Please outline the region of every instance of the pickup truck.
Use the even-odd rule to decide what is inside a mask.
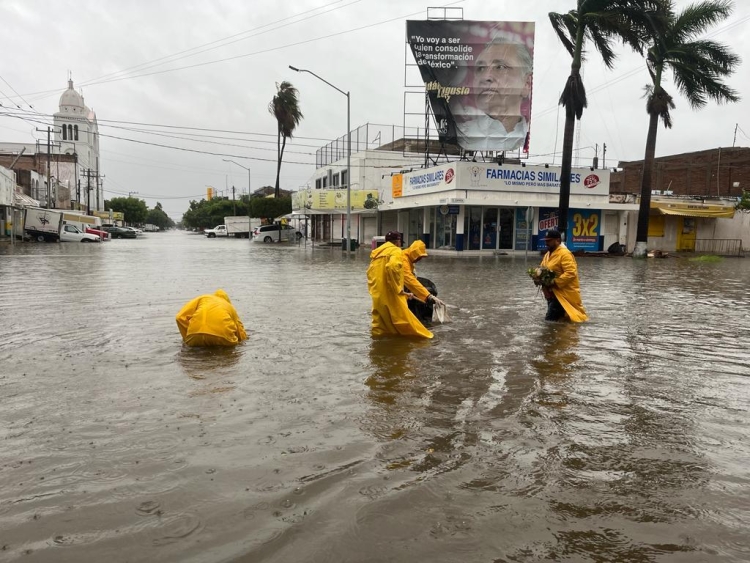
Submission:
[[[226,225],[218,225],[212,229],[204,229],[204,235],[209,238],[224,237],[228,237],[228,231]]]
[[[24,231],[30,237],[40,242],[46,241],[51,242],[101,242],[101,237],[96,235],[82,232],[79,228],[74,225],[67,224],[63,219],[63,213],[58,211],[48,209],[36,208],[26,208],[24,216]]]

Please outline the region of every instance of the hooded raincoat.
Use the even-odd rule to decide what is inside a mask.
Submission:
[[[410,245],[402,254],[404,277],[404,285],[407,290],[415,296],[419,301],[426,302],[430,293],[418,280],[414,272],[414,264],[420,258],[427,256],[425,243],[421,240],[417,240]]]
[[[545,254],[541,263],[541,267],[545,267],[555,272],[554,284],[550,288],[572,322],[587,322],[588,317],[582,303],[577,268],[577,264],[573,255],[569,249],[561,245],[553,251],[549,251]]]
[[[424,338],[432,338],[433,334],[423,326],[408,308],[407,299],[403,291],[404,283],[404,262],[401,249],[388,242],[373,250],[370,255],[371,261],[367,271],[368,289],[372,299],[372,337],[378,337],[388,335],[414,336]]]
[[[217,346],[233,346],[248,338],[244,327],[226,292],[219,290],[212,295],[202,295],[192,300],[185,305],[175,317],[184,343],[192,347]]]

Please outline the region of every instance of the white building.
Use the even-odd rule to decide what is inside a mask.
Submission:
[[[95,112],[86,105],[83,96],[75,90],[72,79],[68,83],[68,89],[64,91],[59,100],[59,111],[54,114],[55,143],[63,154],[76,154],[78,158],[77,178],[60,179],[76,184],[70,186],[71,194],[78,194],[78,201],[84,207],[88,204],[92,210],[103,210],[104,204],[102,181],[100,177],[100,158],[98,125]],[[86,187],[91,188],[90,199],[87,203]]]
[[[405,245],[421,238],[429,249],[461,252],[472,251],[485,252],[539,250],[543,245],[542,235],[549,229],[558,227],[560,168],[546,165],[500,164],[489,162],[472,162],[463,160],[393,176],[391,188],[382,191],[380,207],[380,232],[395,230],[403,232]],[[572,169],[567,236],[567,245],[572,250],[603,251],[613,244],[628,244],[628,212],[637,211],[638,207],[635,197],[610,195],[610,171],[586,167]]]

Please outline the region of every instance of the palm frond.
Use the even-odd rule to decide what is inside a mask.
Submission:
[[[649,115],[656,114],[662,119],[665,128],[671,128],[673,124],[671,117],[670,110],[675,109],[675,104],[671,95],[662,88],[657,89],[652,85],[646,85],[644,88],[645,92],[644,96],[647,100],[647,111]]]
[[[548,15],[550,22],[560,41],[572,57],[574,56],[575,48],[575,31],[571,29],[571,24],[575,18],[571,11],[567,14],[562,14],[551,12]]]
[[[585,89],[579,72],[574,72],[569,76],[560,98],[559,103],[569,111],[575,114],[576,118],[580,120],[582,116],[583,111],[587,106],[587,99]]]
[[[588,25],[586,28],[586,33],[587,37],[594,45],[599,52],[605,65],[609,68],[613,68],[616,55],[613,49],[612,40],[612,35],[603,30],[601,27],[594,25]]]
[[[701,2],[690,5],[683,10],[675,18],[671,27],[673,35],[677,41],[682,42],[689,40],[704,33],[707,29],[729,17],[732,11],[732,3],[728,0],[706,0]]]

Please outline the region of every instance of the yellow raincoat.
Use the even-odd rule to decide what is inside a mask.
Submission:
[[[187,345],[193,347],[216,346],[233,346],[246,339],[247,335],[240,319],[227,294],[222,290],[218,290],[212,295],[202,295],[192,300],[185,305],[175,317],[183,340]]]
[[[545,267],[555,272],[556,275],[551,289],[572,322],[583,322],[589,319],[582,304],[576,260],[570,250],[563,246],[560,246],[553,251],[545,254],[541,263],[541,267]]]
[[[407,299],[403,291],[404,283],[404,266],[401,249],[392,244],[387,242],[371,252],[371,262],[367,271],[368,289],[372,299],[372,336],[377,337],[388,335],[412,336],[426,338],[432,338],[433,334],[423,326],[408,308]]]
[[[408,247],[402,254],[404,277],[404,287],[420,301],[425,302],[430,294],[428,290],[419,282],[414,272],[414,263],[421,257],[426,257],[427,255],[425,243],[421,240],[417,240]]]

